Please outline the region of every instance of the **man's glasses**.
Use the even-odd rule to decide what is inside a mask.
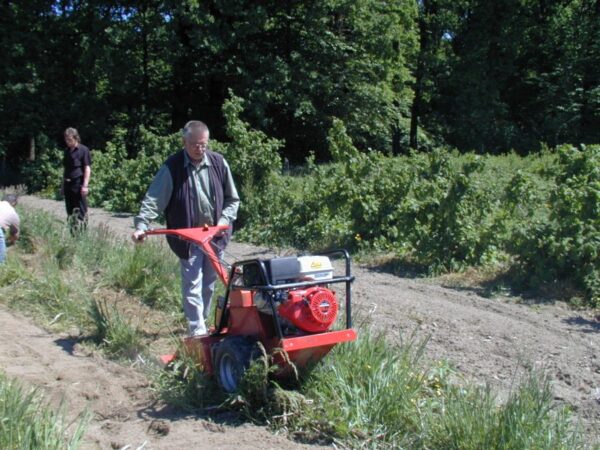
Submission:
[[[205,144],[199,143],[188,143],[188,145],[194,148],[196,148],[204,150],[208,149],[209,146],[208,143],[203,143]]]

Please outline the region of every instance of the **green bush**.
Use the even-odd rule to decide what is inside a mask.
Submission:
[[[230,163],[242,200],[237,223],[240,238],[267,245],[287,245],[310,250],[343,247],[360,252],[384,252],[427,273],[434,274],[477,266],[507,266],[515,262],[526,286],[535,287],[566,281],[592,305],[599,305],[598,242],[598,145],[576,150],[566,145],[557,151],[545,148],[537,155],[524,158],[513,154],[498,156],[479,156],[441,149],[393,157],[374,151],[359,152],[349,137],[343,122],[334,118],[328,137],[332,163],[317,165],[311,157],[300,174],[282,174],[279,152],[282,142],[253,129],[242,118],[243,100],[232,93],[223,106],[228,143],[213,142],[214,149],[222,153]],[[161,137],[142,127],[132,132],[117,128],[103,151],[95,151],[90,200],[92,204],[113,210],[137,212],[141,200],[155,173],[166,158],[181,148],[180,134]],[[58,189],[60,162],[57,150],[45,150],[34,164],[23,169],[31,188],[51,193]],[[148,294],[155,298],[164,296],[157,292]],[[65,247],[63,257],[68,258],[69,252]]]
[[[516,235],[513,250],[518,257],[521,272],[530,286],[537,287],[544,283],[554,283],[558,281],[566,281],[585,290],[586,298],[589,306],[600,307],[600,146],[596,145],[577,149],[566,145],[558,150],[559,159],[557,169],[553,176],[554,184],[548,203],[549,215],[548,221],[535,220],[529,228],[522,229]]]
[[[21,174],[22,180],[30,193],[40,193],[47,197],[54,198],[58,198],[63,178],[63,149],[58,148],[51,144],[47,137],[41,136],[37,138],[38,154],[35,160],[24,162],[21,168]]]
[[[473,156],[462,156],[441,150],[401,157],[389,157],[376,152],[360,153],[349,139],[341,122],[334,120],[330,136],[330,149],[334,160],[332,164],[316,166],[309,163],[310,173],[303,177],[282,176],[274,178],[267,188],[244,198],[249,210],[248,226],[241,235],[252,240],[316,249],[338,246],[360,249],[392,251],[401,257],[407,257],[434,272],[460,269],[493,261],[500,257],[512,218],[500,213],[503,192],[508,182],[500,183],[490,173],[487,160]]]
[[[243,189],[251,187],[262,188],[267,182],[272,174],[280,172],[282,165],[278,150],[283,147],[283,141],[268,137],[264,132],[251,129],[250,125],[241,118],[244,100],[236,96],[230,90],[230,98],[223,104],[223,112],[226,122],[227,143],[214,142],[213,147],[224,155],[230,165],[238,187]]]
[[[164,161],[172,154],[182,148],[181,136],[178,132],[164,137],[158,136],[142,127],[137,130],[135,144],[135,157],[128,157],[126,149],[128,134],[125,129],[116,129],[112,140],[107,143],[103,152],[94,152],[93,171],[93,178],[90,185],[90,201],[92,205],[100,206],[115,211],[122,211],[137,212],[141,201],[155,174]]]

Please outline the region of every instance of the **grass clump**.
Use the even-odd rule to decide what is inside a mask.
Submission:
[[[163,310],[175,310],[180,308],[180,284],[177,262],[171,258],[166,258],[165,254],[170,251],[154,243],[148,242],[144,244],[131,247],[114,247],[103,266],[105,271],[104,278],[109,285],[118,289],[123,289],[132,294],[138,296],[147,304],[152,307]]]
[[[214,379],[204,372],[201,366],[183,349],[181,341],[177,341],[173,344],[178,346],[177,358],[169,364],[167,370],[160,370],[153,373],[153,388],[159,398],[168,403],[188,411],[199,411],[219,405],[224,401],[225,396],[218,387]]]
[[[472,387],[461,389],[451,386],[447,391],[441,404],[441,414],[429,413],[426,419],[431,431],[426,442],[429,448],[470,449],[519,449],[523,448],[550,449],[571,449],[584,448],[583,442],[571,423],[566,408],[558,408],[553,405],[551,389],[546,375],[531,372],[511,393],[505,404],[499,404],[495,396],[488,387]]]
[[[145,351],[146,347],[142,340],[139,328],[132,325],[130,321],[119,312],[115,305],[109,306],[105,300],[99,300],[95,299],[90,303],[89,314],[96,328],[95,336],[97,341],[104,350],[110,355],[117,358],[124,358],[132,360]]]
[[[18,449],[41,449],[54,450],[75,449],[79,447],[89,419],[88,414],[83,414],[78,417],[73,425],[66,422],[62,409],[56,412],[46,405],[36,390],[25,390],[13,381],[8,379],[4,373],[0,372],[0,448],[9,450]]]

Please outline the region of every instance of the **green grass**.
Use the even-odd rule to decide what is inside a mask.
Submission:
[[[153,381],[153,390],[157,397],[170,404],[187,411],[200,411],[220,405],[226,398],[218,387],[214,378],[207,375],[191,357],[185,355],[185,351],[180,347],[179,357],[170,364],[167,370],[151,370],[149,374]],[[173,341],[174,347],[181,346],[181,341]]]
[[[263,422],[286,430],[294,436],[310,442],[334,443],[352,448],[460,449],[575,449],[584,447],[581,435],[572,426],[568,411],[554,403],[548,381],[542,374],[528,373],[513,391],[506,402],[501,404],[489,387],[474,386],[464,381],[443,362],[431,365],[422,362],[422,355],[425,343],[410,339],[398,346],[390,344],[382,335],[373,335],[363,329],[357,342],[336,346],[330,355],[301,381],[297,392],[283,389],[273,382],[267,387],[268,395],[258,397],[255,393],[266,387],[246,388],[246,397],[237,403],[254,421],[261,412]],[[264,379],[253,374],[254,382],[259,385]]]
[[[38,449],[53,450],[75,449],[79,447],[90,417],[84,413],[77,418],[73,423],[68,423],[62,409],[55,411],[45,404],[40,394],[35,390],[25,390],[14,381],[8,379],[4,373],[0,372],[0,448],[7,450],[25,449],[30,450]]]
[[[191,359],[181,358],[172,366],[172,370],[160,372],[155,379],[154,387],[161,399],[190,411],[232,410],[247,420],[285,432],[298,440],[350,448],[381,449],[393,448],[420,449],[585,449],[582,433],[573,425],[573,418],[568,409],[554,402],[547,376],[541,373],[528,372],[517,382],[505,401],[500,401],[490,387],[473,385],[467,382],[444,362],[426,363],[422,358],[425,342],[418,342],[411,338],[398,345],[389,344],[382,334],[374,335],[362,329],[356,342],[336,346],[324,360],[310,371],[303,371],[299,380],[283,388],[281,382],[272,379],[273,368],[268,357],[262,357],[252,364],[241,383],[240,392],[226,396],[218,393],[215,383],[200,370]]]
[[[106,301],[95,299],[90,304],[88,312],[96,327],[95,339],[110,356],[117,358],[122,358],[132,360],[146,351],[146,345],[142,342],[141,333],[138,326],[133,326],[131,318],[127,318],[121,313],[114,304],[110,305]]]
[[[177,260],[171,256],[171,252],[153,242],[147,242],[142,245],[113,247],[110,252],[102,263],[103,276],[107,284],[113,288],[122,289],[141,298],[146,304],[166,311],[180,308],[181,302],[180,283]]]

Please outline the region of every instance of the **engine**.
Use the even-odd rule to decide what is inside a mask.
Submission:
[[[281,317],[288,320],[296,327],[301,330],[314,333],[327,331],[335,321],[338,313],[338,304],[334,292],[324,287],[311,287],[304,290],[294,290],[289,292],[287,301],[280,304],[278,311]]]
[[[321,285],[304,288],[284,289],[269,293],[256,292],[254,296],[254,303],[260,311],[266,314],[272,314],[271,304],[268,297],[272,301],[279,316],[294,327],[304,332],[315,333],[327,331],[336,320],[339,308],[335,292]],[[275,285],[305,281],[322,281],[325,285],[333,276],[333,268],[328,257],[320,256],[303,256],[297,257],[276,258],[266,261],[266,266],[271,283]]]

